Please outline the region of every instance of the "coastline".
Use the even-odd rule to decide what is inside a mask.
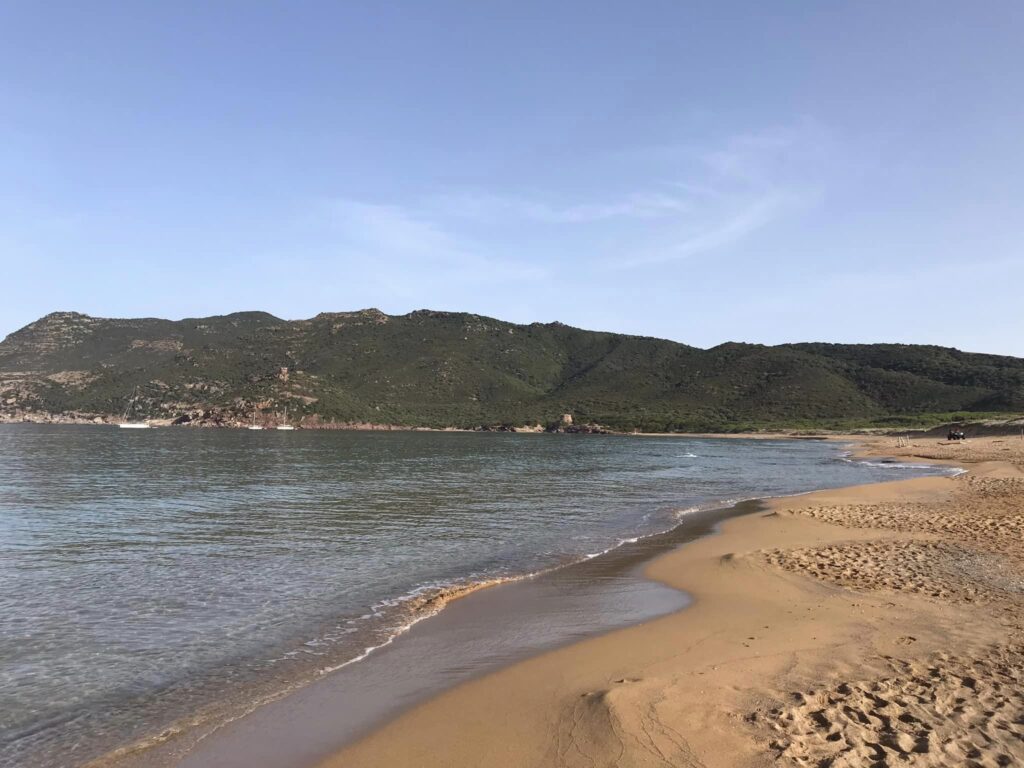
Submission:
[[[350,685],[352,677],[360,678],[371,673],[362,669],[353,676],[349,667],[380,667],[378,654],[390,658],[403,653],[390,646],[401,635],[400,648],[418,640],[419,636],[430,631],[424,625],[434,626],[438,621],[420,622],[428,616],[436,616],[449,595],[449,589],[437,593],[432,591],[419,606],[419,600],[406,602],[409,608],[399,630],[383,642],[379,640],[356,657],[343,656],[321,668],[320,673],[312,677],[305,676],[266,688],[256,687],[249,692],[239,691],[242,695],[211,702],[210,708],[198,708],[141,740],[125,744],[93,761],[91,765],[114,766],[158,766],[176,764],[184,757],[189,765],[226,765],[222,743],[231,740],[231,734],[255,721],[263,723],[260,732],[274,731],[275,719],[266,712],[277,712],[281,720],[296,720],[294,703],[309,698],[303,691],[311,687],[327,689]],[[637,564],[637,580],[641,580],[638,567],[655,556],[651,549],[658,538],[665,537],[672,549],[684,540],[691,540],[687,532],[710,518],[719,519],[743,513],[735,504],[745,498],[752,501],[766,493],[787,493],[813,486],[808,480],[818,476],[812,461],[803,482],[788,481],[767,486],[751,486],[748,491],[758,487],[761,492],[717,501],[685,510],[686,514],[664,529],[622,539],[609,548],[598,551],[540,573],[522,574],[504,583],[539,580],[546,581],[553,572],[575,573],[593,558],[605,563],[610,559],[617,560],[622,556]],[[495,629],[491,634],[506,653],[500,665],[474,666],[473,677],[587,636],[600,634],[650,618],[653,614],[638,614],[631,606],[609,605],[604,607],[588,604],[586,617],[576,616],[582,623],[591,625],[587,633],[569,631],[547,643],[518,645],[516,640],[510,640],[507,626],[504,634]],[[465,675],[435,677],[410,700],[402,691],[393,691],[395,701],[401,701],[401,706],[377,701],[372,708],[371,726],[375,726],[412,704],[416,704],[466,679]],[[368,714],[364,711],[343,715],[335,702],[327,706],[337,710],[341,723],[320,756],[326,755],[367,731]],[[493,589],[485,589],[479,599],[469,598],[475,613],[487,613],[489,603],[506,599],[494,595],[506,590],[500,585]],[[581,613],[583,604],[573,604],[580,594],[561,588],[558,592],[566,615],[578,608]],[[302,754],[311,751],[295,743],[294,733],[281,732],[268,747],[275,748],[288,741],[296,747],[295,753]],[[292,759],[291,755],[280,755],[278,760],[260,765],[304,766],[310,763]],[[536,606],[543,602],[533,595],[535,605],[523,607],[521,619],[528,621],[536,618]],[[607,572],[594,572],[582,579],[590,581],[595,588],[607,580]],[[450,639],[449,650],[458,656],[462,651],[460,633],[455,631]],[[215,759],[209,759],[209,744],[216,744]],[[682,606],[675,603],[667,610],[657,610],[658,615]],[[591,617],[599,613],[607,614],[598,622],[593,621]],[[307,717],[298,717],[299,721],[315,718],[318,712],[314,711]],[[616,622],[615,617],[630,613],[630,618]],[[672,594],[686,599],[684,592],[672,589]],[[333,680],[336,670],[341,670],[342,681]],[[462,613],[463,599],[453,601]],[[483,585],[470,584],[471,591],[480,590]],[[253,739],[233,739],[237,745]],[[542,627],[541,633],[550,634],[550,627]],[[424,676],[423,669],[417,669],[414,675]],[[435,594],[442,598],[436,602],[429,598]],[[450,606],[440,616],[449,617]],[[558,617],[549,617],[549,621],[556,625]],[[456,587],[454,596],[458,597],[460,588]],[[707,528],[700,536],[712,532]],[[641,602],[630,596],[630,602]],[[446,625],[447,617],[439,620]]]
[[[489,572],[478,568],[438,573],[437,579],[408,580],[352,606],[328,605],[326,622],[297,625],[302,604],[290,609],[280,596],[289,594],[272,584],[248,594],[272,596],[286,622],[291,612],[294,629],[289,634],[255,631],[237,640],[203,634],[213,657],[210,663],[178,674],[172,653],[159,667],[171,682],[155,696],[126,696],[112,688],[109,699],[89,699],[84,707],[54,707],[57,718],[67,718],[70,726],[40,729],[23,738],[16,732],[3,742],[3,755],[24,756],[24,765],[78,764],[110,753],[129,742],[164,740],[180,743],[194,733],[214,727],[316,677],[316,673],[360,654],[363,649],[381,644],[383,635],[409,619],[390,607],[393,600],[419,590],[504,573],[517,573],[572,559],[591,556],[648,532],[674,527],[680,515],[688,517],[691,509],[726,506],[741,498],[799,493],[811,488],[872,481],[894,474],[886,469],[861,470],[854,462],[839,461],[837,446],[792,441],[742,445],[720,442],[685,446],[677,441],[621,440],[606,441],[542,439],[506,437],[479,436],[468,441],[486,456],[505,457],[505,445],[518,445],[526,458],[540,451],[558,463],[582,465],[580,457],[595,457],[595,463],[584,463],[588,471],[603,466],[612,485],[605,496],[618,511],[599,514],[585,510],[600,509],[602,494],[592,495],[589,479],[566,471],[549,481],[536,473],[480,493],[484,505],[502,488],[510,506],[535,519],[549,518],[554,525],[578,516],[594,522],[557,541],[577,544],[557,544],[564,557],[528,562],[522,557],[505,558],[504,565]],[[187,490],[189,478],[208,471],[221,480],[238,459],[246,466],[268,464],[262,454],[250,456],[248,435],[240,433],[215,435],[171,430],[141,441],[159,443],[159,455],[182,458],[174,463],[174,484]],[[136,466],[138,434],[126,441],[117,430],[38,429],[4,434],[12,443],[54,448],[54,459],[84,451],[114,457],[111,467]],[[348,444],[384,447],[376,453],[393,451],[390,443],[420,446],[422,441],[395,436],[361,442],[342,435],[326,442],[313,436],[294,435],[283,443],[290,452],[305,443],[328,447],[329,456],[349,457]],[[134,658],[125,657],[124,664],[107,673],[101,664],[78,667],[100,685],[130,669]],[[504,633],[495,633],[495,644],[503,646],[503,665],[524,657]],[[430,450],[445,456],[472,436],[465,435],[453,441],[440,438]],[[138,593],[143,604],[158,606],[176,594],[173,589],[151,594]],[[232,497],[208,504],[202,497],[195,500],[195,509],[237,509]],[[607,617],[623,612],[623,606],[609,605],[603,612],[605,624],[594,632],[608,631]],[[443,658],[459,659],[462,651],[459,633]],[[425,692],[429,696],[459,681],[445,677]],[[283,516],[256,516],[253,523],[290,519],[290,510],[282,509]],[[289,527],[273,538],[280,549],[290,545]],[[211,465],[207,459],[214,449],[225,461]],[[245,507],[250,494],[240,485],[238,497]],[[89,643],[73,643],[68,651],[73,655]],[[301,580],[302,562],[288,570]],[[360,615],[362,605],[373,606],[372,615]],[[113,625],[112,642],[118,642],[118,624]],[[480,601],[489,603],[493,593],[488,589]],[[208,584],[216,583],[217,571],[212,571]],[[473,496],[467,496],[460,509],[472,503]],[[450,610],[461,612],[460,600]],[[617,521],[601,528],[604,519]],[[421,549],[415,536],[409,543]],[[316,644],[323,635],[329,644]],[[378,604],[389,606],[379,614]],[[571,599],[565,608],[577,607]],[[531,645],[528,654],[539,651]]]
[[[972,466],[966,475],[896,481],[769,500],[767,510],[728,520],[719,533],[655,558],[646,568],[647,577],[690,594],[693,602],[685,610],[549,652],[456,687],[403,714],[318,765],[322,768],[398,765],[447,766],[652,765],[763,766],[781,757],[801,761],[833,754],[858,764],[886,753],[966,761],[981,730],[989,736],[984,756],[1021,755],[1020,729],[1001,731],[993,710],[967,704],[968,719],[942,713],[950,692],[925,692],[903,711],[877,712],[868,704],[861,723],[844,722],[842,703],[867,696],[863,691],[882,685],[903,694],[921,683],[921,669],[947,667],[949,680],[971,681],[1008,714],[1024,706],[1024,693],[1011,679],[1022,630],[1016,613],[1005,609],[1021,595],[969,574],[958,581],[940,566],[946,556],[994,557],[995,540],[962,541],[975,519],[943,531],[899,529],[903,513],[942,509],[983,519],[997,531],[1022,525],[1011,504],[1024,480],[1024,449],[988,439],[968,446],[896,449],[883,440],[857,439],[857,456],[903,456]],[[972,659],[985,659],[991,674],[1011,682],[1010,688],[956,673]],[[918,726],[893,728],[893,717]]]
[[[196,729],[197,721],[137,744],[125,746],[88,764],[97,768],[148,768],[152,766],[308,766],[405,711],[452,686],[453,666],[456,683],[473,679],[586,637],[596,636],[686,607],[689,596],[645,577],[642,570],[658,554],[713,534],[719,523],[760,506],[756,500],[692,511],[668,530],[625,539],[609,549],[566,564],[502,580],[474,583],[464,590],[445,590],[445,599],[430,613],[419,615],[382,644],[340,664],[323,670],[324,675],[260,700],[212,730]],[[530,636],[509,641],[509,633]],[[629,611],[613,602],[628,600]],[[489,658],[495,649],[501,649],[500,657]]]
[[[336,758],[332,758],[322,763],[318,760],[289,761],[287,765],[332,765],[331,760],[336,759],[342,761],[338,765],[347,765],[352,758],[349,752],[353,750],[361,750],[376,737],[378,733],[390,729],[395,723],[400,722],[424,708],[430,708],[438,701],[446,697],[447,693],[437,694],[438,689],[442,691],[448,686],[443,684],[434,686],[433,693],[434,698],[428,697],[420,697],[420,702],[413,702],[411,706],[403,706],[393,710],[391,714],[398,718],[390,722],[386,718],[374,724],[380,727],[378,731],[371,731],[361,740],[353,744],[349,738],[338,738],[333,743],[349,745]],[[672,587],[676,594],[688,594],[696,599],[699,606],[706,599],[685,584],[681,585],[678,578],[671,574],[666,578],[658,572],[660,560],[671,557],[675,554],[687,551],[692,547],[700,545],[700,541],[690,544],[685,548],[659,558],[645,567],[645,572],[649,578]],[[893,456],[897,453],[886,441],[867,441],[861,436],[844,436],[833,438],[846,443],[858,442],[858,447],[855,453],[858,457]],[[142,754],[126,754],[119,749],[120,757],[128,757],[127,761],[116,760],[113,764],[119,765],[157,765],[178,764],[177,759],[173,758],[168,761],[166,752],[162,757],[158,754],[161,750],[151,753],[147,750]],[[775,510],[776,505],[781,509],[788,503],[795,507],[800,505],[804,499],[814,499],[832,494],[841,493],[841,491],[819,491],[808,494],[772,499],[766,502],[770,510]],[[559,650],[541,649],[526,656],[526,661],[515,659],[511,659],[501,666],[508,669],[516,669],[525,664],[529,664],[533,658],[543,658],[550,653],[558,653],[579,647],[575,645],[566,646],[565,643],[558,643]],[[489,673],[484,678],[477,675],[469,682],[462,683],[460,687],[452,689],[448,693],[453,693],[473,684],[486,681],[493,675],[501,675],[501,670]],[[729,534],[733,525],[746,520],[757,517],[761,514],[776,515],[775,511],[748,514],[727,524],[726,529],[723,535]],[[612,628],[611,634],[606,634],[610,631],[606,628],[599,636],[594,638],[595,641],[607,637],[613,637],[622,632],[629,632],[629,629],[618,629]],[[377,762],[373,762],[379,758],[370,757],[366,765],[379,764],[396,764],[389,761],[396,759],[392,756],[388,756]],[[963,460],[950,457],[937,457],[929,463],[959,463]],[[698,606],[691,606],[689,610],[679,610],[679,606],[673,610],[677,612],[670,614],[666,619],[676,616],[683,616],[688,615]],[[893,485],[893,483],[884,483],[879,485],[861,486],[850,490],[855,491]],[[635,674],[631,675],[624,672],[621,677],[612,679],[641,679]],[[468,755],[466,765],[474,764],[475,759],[472,755]],[[651,623],[656,623],[663,619],[656,619],[652,622],[647,622],[634,629],[640,629]],[[249,765],[246,760],[239,762],[223,763],[234,765]],[[199,765],[220,765],[220,762],[200,762]],[[415,760],[417,765],[422,758],[409,756],[409,760]],[[515,761],[524,759],[520,754],[511,764],[522,764]],[[113,763],[103,760],[95,764],[109,765]],[[471,591],[479,590],[482,585],[475,585]],[[547,764],[548,757],[544,757],[540,764]],[[937,480],[941,482],[946,478],[929,478],[929,480]],[[492,594],[492,589],[482,590],[488,595]],[[716,509],[715,512],[728,512],[728,510]],[[461,603],[461,595],[455,595],[459,602]],[[584,645],[592,641],[587,640],[579,645]],[[782,437],[773,435],[772,439],[778,439]],[[450,763],[443,763],[457,765],[462,763],[456,762]],[[653,534],[650,536],[658,536],[666,534]],[[278,765],[278,763],[266,763],[270,765]],[[917,481],[898,481],[912,483]],[[719,537],[712,535],[711,540]],[[624,540],[620,545],[630,540]],[[538,657],[536,653],[544,654]],[[512,662],[514,666],[507,666]],[[460,738],[456,733],[455,738]],[[645,560],[651,560],[648,556]],[[427,622],[432,625],[435,622]],[[626,655],[632,655],[631,651]],[[138,762],[136,758],[142,758]],[[106,757],[113,757],[113,754]],[[524,764],[529,764],[529,760]]]
[[[949,424],[942,423],[930,428],[916,427],[897,428],[893,427],[866,428],[856,431],[839,431],[829,428],[777,428],[753,431],[725,432],[647,432],[615,429],[595,422],[581,423],[563,422],[512,424],[482,423],[469,427],[444,426],[438,427],[364,421],[321,421],[318,416],[310,419],[300,418],[295,430],[316,431],[460,433],[572,434],[658,438],[840,441],[876,441],[901,435],[911,439],[922,440],[932,438]],[[0,409],[0,425],[15,425],[22,424],[68,426],[118,426],[122,420],[115,414],[31,411],[6,412]],[[235,416],[212,419],[186,417],[146,418],[146,423],[155,428],[176,427],[207,430],[249,430],[251,423],[248,419]],[[1006,420],[969,422],[969,435],[973,437],[1016,437],[1024,434],[1024,417],[1009,414]],[[272,431],[283,422],[275,418],[265,418],[259,423],[263,430]]]

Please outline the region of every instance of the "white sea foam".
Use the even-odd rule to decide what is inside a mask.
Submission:
[[[939,470],[944,474],[955,476],[962,474],[968,470],[958,467],[942,467],[935,464],[886,461],[855,460],[855,462],[864,466],[883,469],[900,470]]]

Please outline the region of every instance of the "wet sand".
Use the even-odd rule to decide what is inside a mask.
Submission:
[[[443,690],[543,652],[680,610],[690,603],[687,594],[645,577],[644,568],[653,558],[711,533],[720,522],[761,507],[757,502],[744,502],[734,507],[689,513],[675,529],[625,544],[591,559],[520,580],[488,587],[452,601],[443,610],[355,664],[351,664],[211,732],[193,728],[144,750],[96,762],[97,767],[144,768],[173,765],[189,768],[301,768],[319,763],[358,737]]]
[[[645,569],[646,576],[691,595],[690,608],[555,650],[469,681],[410,709],[319,764],[323,768],[374,766],[565,766],[967,765],[994,766],[1024,764],[1024,444],[1016,438],[984,438],[951,447],[932,439],[901,448],[890,438],[864,441],[865,453],[949,461],[971,468],[958,478],[924,478],[816,493],[768,502],[768,508],[724,522],[721,535],[701,539],[657,558]]]

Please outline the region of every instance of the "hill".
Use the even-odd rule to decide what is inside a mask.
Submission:
[[[353,312],[323,313],[309,320],[285,321],[261,311],[175,321],[156,319],[104,319],[71,312],[52,313],[8,336],[0,345],[0,418],[112,418],[120,414],[137,386],[139,416],[207,423],[232,423],[248,418],[256,406],[270,415],[284,409],[307,424],[331,422],[470,427],[552,422],[563,414],[620,429],[702,431],[781,426],[793,427],[924,422],[940,412],[1001,413],[1024,411],[1024,359],[971,353],[935,346],[800,344],[769,346],[729,343],[705,350],[665,340],[577,329],[557,323],[518,325],[476,315],[422,310],[396,317],[371,309]]]

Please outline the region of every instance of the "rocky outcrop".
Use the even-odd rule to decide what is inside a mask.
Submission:
[[[73,412],[61,413],[51,413],[43,411],[29,411],[15,410],[10,412],[0,412],[0,423],[64,424],[91,425],[116,423],[110,417],[103,415]]]

